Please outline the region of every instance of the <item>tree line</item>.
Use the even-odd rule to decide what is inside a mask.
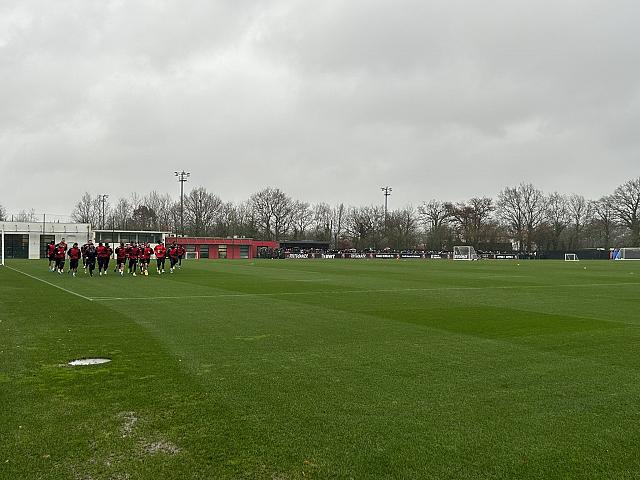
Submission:
[[[495,198],[475,197],[458,203],[434,199],[424,202],[417,207],[409,206],[385,212],[382,205],[356,206],[323,203],[312,204],[292,198],[280,189],[269,187],[255,193],[242,203],[224,202],[220,197],[203,187],[194,188],[184,196],[184,233],[189,236],[246,237],[267,240],[317,240],[330,242],[332,248],[415,250],[420,249],[435,251],[450,250],[454,244],[469,244],[480,250],[505,250],[512,246],[520,252],[640,246],[640,177],[621,184],[610,194],[594,200],[576,194],[546,193],[528,182],[504,188]],[[181,233],[181,201],[168,194],[154,191],[144,196],[135,193],[109,204],[99,195],[84,194],[74,207],[72,217],[74,221],[91,224],[94,228],[125,230],[154,230]],[[4,210],[0,205],[0,219],[4,217]]]

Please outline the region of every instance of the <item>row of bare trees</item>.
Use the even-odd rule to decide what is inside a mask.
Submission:
[[[190,236],[251,237],[271,240],[308,239],[328,241],[335,248],[374,248],[446,250],[456,243],[470,244],[482,250],[500,249],[510,243],[519,251],[554,250],[621,246],[640,246],[640,176],[617,187],[613,193],[596,200],[589,200],[580,195],[567,195],[556,192],[546,194],[530,183],[505,188],[493,199],[488,197],[472,198],[463,202],[427,201],[417,208],[409,207],[389,211],[385,217],[383,206],[374,205],[358,207],[323,203],[313,204],[294,199],[278,188],[264,188],[242,203],[224,202],[216,195],[201,187],[195,188],[184,196],[184,233]],[[132,230],[139,229],[181,232],[181,203],[167,194],[152,192],[145,196],[135,194],[111,204],[103,204],[100,197],[85,193],[75,207],[72,216],[75,221],[91,224],[99,228]]]

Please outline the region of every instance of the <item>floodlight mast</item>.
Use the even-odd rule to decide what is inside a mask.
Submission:
[[[102,205],[101,226],[102,229],[105,229],[106,220],[105,215],[105,205],[106,199],[110,197],[109,196],[108,194],[101,194],[103,195],[98,195],[98,199],[99,198]]]
[[[174,173],[181,185],[180,192],[180,207],[181,229],[181,236],[184,237],[184,219],[183,196],[183,189],[184,181],[185,183],[190,175],[190,172],[185,172],[184,170],[180,172],[176,171]]]
[[[385,187],[381,187],[381,189],[385,198],[384,207],[384,229],[386,235],[387,225],[387,208],[388,198],[391,194],[392,188],[389,186],[383,186]]]

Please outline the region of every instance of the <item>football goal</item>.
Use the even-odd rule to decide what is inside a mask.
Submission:
[[[619,260],[640,260],[640,247],[624,247],[626,248],[621,248],[614,252],[614,259]]]
[[[453,260],[478,260],[478,256],[473,246],[453,246]]]
[[[573,253],[565,253],[564,258],[565,261],[579,261],[577,254]]]

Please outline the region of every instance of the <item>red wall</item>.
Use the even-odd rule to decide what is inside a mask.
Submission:
[[[218,249],[218,245],[227,245],[227,259],[240,259],[240,246],[243,245],[249,246],[249,258],[256,258],[258,247],[279,248],[279,242],[267,241],[262,241],[251,239],[237,238],[192,237],[166,237],[166,245],[176,242],[182,245],[209,245],[209,258],[214,259],[219,258]]]

